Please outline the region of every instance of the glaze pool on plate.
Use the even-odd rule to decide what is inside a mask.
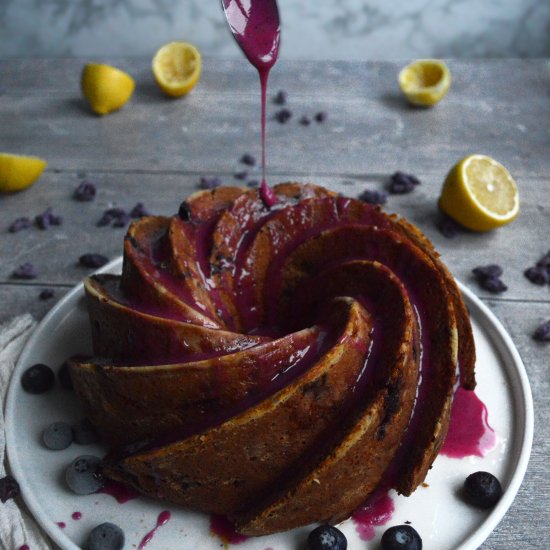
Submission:
[[[103,454],[105,449],[98,445],[84,446],[72,445],[64,451],[48,451],[40,441],[42,430],[53,421],[63,420],[75,423],[83,416],[75,395],[58,387],[44,395],[30,395],[21,390],[20,377],[25,368],[37,362],[49,363],[55,370],[71,354],[92,352],[82,285],[77,285],[43,320],[27,344],[20,358],[10,386],[6,407],[6,432],[8,456],[13,473],[20,484],[24,500],[37,521],[62,550],[76,550],[82,547],[89,531],[99,523],[110,521],[124,528],[128,548],[137,545],[155,525],[159,515],[164,509],[172,512],[170,521],[156,532],[147,549],[218,549],[221,541],[209,533],[209,517],[171,505],[140,497],[121,506],[110,496],[103,494],[80,496],[70,493],[63,481],[64,468],[77,456],[83,454]],[[367,543],[359,539],[352,521],[345,521],[340,528],[348,538],[350,548],[375,548],[386,527],[410,521],[420,534],[426,550],[457,549],[475,549],[482,543],[505,514],[517,492],[526,469],[532,443],[533,417],[531,393],[523,364],[510,338],[492,313],[467,289],[460,285],[471,314],[477,353],[477,393],[489,408],[489,421],[497,435],[497,445],[485,458],[471,457],[459,460],[439,456],[426,480],[428,487],[420,487],[409,499],[392,494],[396,511],[387,526],[376,528],[376,537]],[[489,470],[502,481],[506,493],[493,511],[485,512],[471,508],[456,497],[465,477],[476,470]],[[278,550],[298,549],[311,529],[306,527],[289,532],[245,541],[236,547],[243,550],[263,550],[268,547]],[[104,267],[101,272],[119,272],[121,267],[121,258]],[[75,511],[83,514],[80,520],[71,519]],[[67,524],[63,530],[58,527],[58,521]]]

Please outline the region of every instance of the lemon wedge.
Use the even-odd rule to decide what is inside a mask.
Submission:
[[[402,69],[399,74],[398,78],[399,86],[409,102],[415,105],[422,106],[433,106],[443,98],[449,89],[451,84],[451,74],[449,69],[443,61],[432,59],[415,61]]]
[[[156,53],[152,61],[152,69],[156,82],[163,92],[172,97],[179,97],[188,93],[194,88],[200,77],[202,64],[200,54],[196,47],[191,44],[183,42],[171,42],[161,47]]]
[[[101,115],[105,115],[121,108],[132,96],[135,86],[135,81],[130,75],[119,69],[108,65],[95,63],[87,63],[83,69],[81,79],[81,88],[84,96],[95,113]]]
[[[519,195],[517,185],[508,171],[503,165],[488,156],[476,154],[465,157],[451,169],[445,180],[439,202],[439,206],[444,212],[464,226],[475,231],[487,231],[506,224],[515,219],[519,212]]]
[[[47,166],[47,162],[41,158],[30,156],[24,156],[6,153],[0,153],[0,192],[13,192],[25,189],[34,183],[39,177]]]

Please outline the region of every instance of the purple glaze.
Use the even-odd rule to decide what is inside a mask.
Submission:
[[[30,547],[26,544],[22,545],[19,549],[20,550],[30,550]]]
[[[82,513],[78,511],[76,511],[72,513],[71,518],[76,521],[80,520],[82,517]]]
[[[265,135],[267,83],[270,70],[277,60],[280,40],[280,23],[276,0],[222,0],[226,16],[236,41],[251,64],[258,70],[261,88],[261,115],[262,137],[262,185],[266,186]]]
[[[440,453],[451,458],[463,458],[469,456],[485,456],[496,445],[496,435],[488,422],[488,411],[486,406],[477,396],[474,391],[469,391],[459,387],[454,396],[448,433]]]
[[[165,510],[161,512],[158,516],[156,524],[154,528],[145,535],[138,546],[138,550],[143,550],[147,544],[151,541],[155,534],[158,529],[169,521],[171,517],[171,513]]]
[[[375,533],[374,527],[384,525],[391,519],[394,511],[394,505],[393,501],[389,495],[388,490],[380,489],[371,495],[364,504],[359,507],[352,515],[352,519],[355,524],[356,530],[362,540],[366,541],[370,540],[374,537]]]
[[[224,542],[225,545],[230,544],[238,544],[246,541],[248,537],[236,532],[234,526],[226,516],[216,515],[212,514],[210,517],[210,531]]]
[[[56,524],[60,529],[64,529],[66,527],[66,523],[64,522],[56,522]]]
[[[139,493],[132,489],[116,481],[112,480],[106,480],[105,485],[97,492],[109,495],[115,498],[119,504],[124,504],[138,497]]]

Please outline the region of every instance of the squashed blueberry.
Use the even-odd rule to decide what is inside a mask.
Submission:
[[[299,119],[299,123],[304,126],[309,126],[311,122],[310,118],[308,116],[304,115]]]
[[[249,173],[245,171],[241,171],[234,174],[233,177],[240,180],[244,180],[247,178],[248,174]]]
[[[399,525],[387,529],[384,533],[381,540],[381,546],[383,550],[422,550],[422,540],[417,531],[409,525]]]
[[[283,105],[286,103],[287,99],[287,95],[285,91],[281,90],[279,90],[273,99],[273,103],[277,105]]]
[[[252,155],[248,153],[244,153],[246,154],[243,154],[240,160],[240,162],[246,165],[250,166],[254,166],[256,163],[256,158]]]
[[[391,193],[396,194],[404,194],[412,192],[416,186],[420,184],[420,180],[413,175],[404,173],[405,172],[397,171],[390,177],[390,183],[388,188]]]
[[[55,291],[51,288],[46,288],[41,291],[39,295],[39,299],[44,301],[50,299],[55,295]]]
[[[327,118],[327,113],[323,111],[319,111],[321,112],[317,112],[314,117],[317,123],[323,123]]]
[[[84,267],[91,268],[97,268],[101,267],[109,262],[108,258],[103,255],[95,253],[90,253],[79,256],[79,264]]]
[[[99,442],[100,441],[100,437],[95,428],[87,418],[84,418],[77,424],[73,427],[74,439],[77,444],[83,445],[87,445]]]
[[[92,455],[83,455],[74,459],[72,463],[67,468],[65,474],[65,479],[68,486],[71,490],[77,494],[91,494],[96,492],[104,486],[104,480],[101,471],[101,467],[102,463],[100,458]]]
[[[30,219],[26,217],[19,217],[12,222],[8,229],[9,233],[15,233],[20,231],[31,227],[32,223]]]
[[[221,186],[222,183],[220,178],[215,176],[213,177],[208,177],[202,176],[200,179],[199,184],[199,188],[202,189],[209,190],[214,189],[220,186]]]
[[[29,393],[34,394],[40,394],[52,389],[55,383],[55,376],[53,370],[48,366],[44,364],[38,363],[25,370],[22,376],[21,381],[24,390]]]
[[[292,116],[292,112],[288,109],[287,108],[283,108],[276,112],[274,116],[275,120],[281,124],[283,124],[287,122]]]
[[[31,262],[27,262],[22,264],[15,269],[12,273],[12,277],[18,279],[22,279],[27,280],[34,279],[38,276],[38,272],[35,266]]]
[[[140,218],[151,215],[150,211],[146,208],[142,202],[138,202],[131,210],[129,214],[131,218]]]
[[[468,476],[465,481],[464,486],[465,494],[468,501],[475,506],[484,509],[493,507],[500,499],[502,495],[502,488],[498,479],[490,473],[482,471],[478,471]]]
[[[534,332],[532,336],[534,340],[542,342],[550,342],[550,320],[541,324]]]
[[[86,550],[120,550],[124,547],[125,539],[125,535],[121,528],[110,522],[106,522],[95,527],[90,533],[87,539],[87,543]]]
[[[478,266],[472,270],[473,275],[479,280],[486,278],[496,278],[500,277],[503,273],[502,267],[496,264],[490,264],[485,266]]]
[[[58,226],[62,224],[63,219],[59,216],[54,215],[51,207],[48,207],[44,212],[36,216],[34,220],[36,226],[40,229],[45,230],[52,226]]]
[[[87,202],[91,201],[95,198],[96,192],[96,187],[93,183],[86,181],[82,181],[75,190],[73,194],[73,198],[78,201],[83,202]]]
[[[347,550],[347,540],[345,536],[340,530],[333,526],[327,525],[321,525],[310,532],[307,540],[308,550]]]
[[[443,216],[439,221],[437,226],[440,232],[444,237],[449,238],[454,238],[457,234],[462,229],[461,225],[451,218],[447,216]]]
[[[101,227],[111,225],[114,227],[125,227],[130,220],[129,214],[123,209],[119,207],[113,207],[105,210],[101,217],[96,224],[97,227]]]
[[[8,475],[0,479],[0,500],[3,504],[8,500],[17,497],[20,493],[20,488],[18,483],[12,476]]]
[[[533,283],[541,286],[547,284],[550,280],[550,274],[547,268],[543,266],[536,266],[526,269],[524,272],[525,277]]]
[[[368,203],[368,204],[379,205],[385,204],[387,201],[387,192],[382,191],[367,189],[360,194],[358,198],[362,201]]]
[[[43,431],[42,438],[43,442],[46,447],[51,450],[63,450],[70,446],[73,440],[73,431],[70,425],[64,422],[59,421],[51,424]]]

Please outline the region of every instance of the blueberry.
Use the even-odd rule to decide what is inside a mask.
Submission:
[[[315,113],[314,119],[319,123],[323,123],[327,118],[327,113],[323,111],[322,111]]]
[[[0,500],[3,504],[8,500],[17,497],[20,493],[20,488],[18,483],[12,476],[8,475],[0,479]]]
[[[72,463],[67,468],[65,474],[65,479],[68,486],[74,493],[83,495],[86,494],[91,494],[96,492],[103,487],[104,481],[101,472],[101,459],[92,455],[83,455],[74,459]]]
[[[30,219],[26,217],[19,217],[12,222],[8,229],[9,233],[15,233],[28,228],[31,227],[32,224]]]
[[[383,191],[373,190],[368,189],[359,195],[359,199],[369,204],[377,205],[381,205],[387,203],[387,193]]]
[[[473,269],[472,272],[477,279],[480,280],[486,278],[496,278],[500,277],[503,273],[503,269],[499,265],[493,264],[483,266],[479,266]]]
[[[309,117],[304,115],[299,119],[299,123],[304,126],[309,126],[311,122],[310,118]]]
[[[285,104],[287,99],[287,95],[285,91],[281,90],[279,90],[273,99],[273,103],[277,105],[283,105]]]
[[[443,216],[440,220],[438,224],[438,228],[440,232],[444,237],[449,238],[454,238],[461,229],[463,227],[454,220],[447,216]]]
[[[54,422],[47,427],[44,431],[42,437],[43,442],[46,447],[51,450],[62,450],[67,448],[73,442],[73,431],[70,425],[64,422]]]
[[[76,443],[82,445],[86,445],[96,443],[100,441],[100,437],[95,428],[88,419],[84,418],[77,424],[73,427],[74,435],[74,439]]]
[[[124,547],[125,539],[125,535],[121,528],[109,522],[106,522],[95,527],[88,536],[86,550],[120,550]]]
[[[45,288],[40,292],[39,297],[40,300],[47,300],[51,298],[55,295],[55,293],[54,289],[50,288]]]
[[[307,541],[308,545],[308,550],[347,550],[347,540],[344,534],[338,528],[328,525],[321,525],[309,533]]]
[[[254,156],[248,153],[244,153],[240,160],[241,164],[242,163],[249,166],[253,166],[256,164],[256,160]]]
[[[384,533],[381,540],[381,546],[383,550],[422,550],[422,540],[417,531],[409,525],[399,525],[387,529]]]
[[[38,275],[38,271],[34,265],[30,262],[26,262],[17,267],[12,273],[12,277],[18,279],[22,279],[26,280],[35,279]]]
[[[34,394],[41,394],[53,388],[55,381],[55,377],[52,369],[46,365],[38,363],[28,368],[23,374],[21,380],[23,388],[26,392]]]
[[[100,254],[94,253],[89,253],[83,255],[79,257],[79,264],[84,267],[91,268],[98,268],[103,266],[109,261],[108,258]]]
[[[129,214],[131,218],[140,218],[151,215],[150,211],[144,206],[142,202],[138,202],[131,210]]]
[[[288,109],[287,108],[283,108],[276,112],[274,116],[275,120],[282,124],[286,123],[292,116],[292,112]]]
[[[480,508],[491,508],[498,502],[502,495],[502,488],[500,482],[495,476],[488,472],[478,471],[468,476],[464,483],[465,494],[468,501],[473,505]]]
[[[191,210],[187,202],[183,201],[180,205],[178,212],[178,216],[184,221],[190,221],[191,217]]]
[[[86,181],[82,181],[75,190],[73,194],[73,198],[78,201],[83,202],[88,202],[93,200],[96,194],[96,188],[94,184]]]
[[[201,176],[199,184],[199,188],[209,190],[211,190],[221,186],[222,183],[220,178],[218,177],[209,177]]]
[[[535,331],[532,336],[534,340],[542,342],[546,342],[550,341],[550,320],[540,325]]]
[[[550,280],[550,274],[545,266],[538,266],[531,267],[525,270],[524,273],[525,277],[535,284],[539,285],[543,285],[547,284]]]

